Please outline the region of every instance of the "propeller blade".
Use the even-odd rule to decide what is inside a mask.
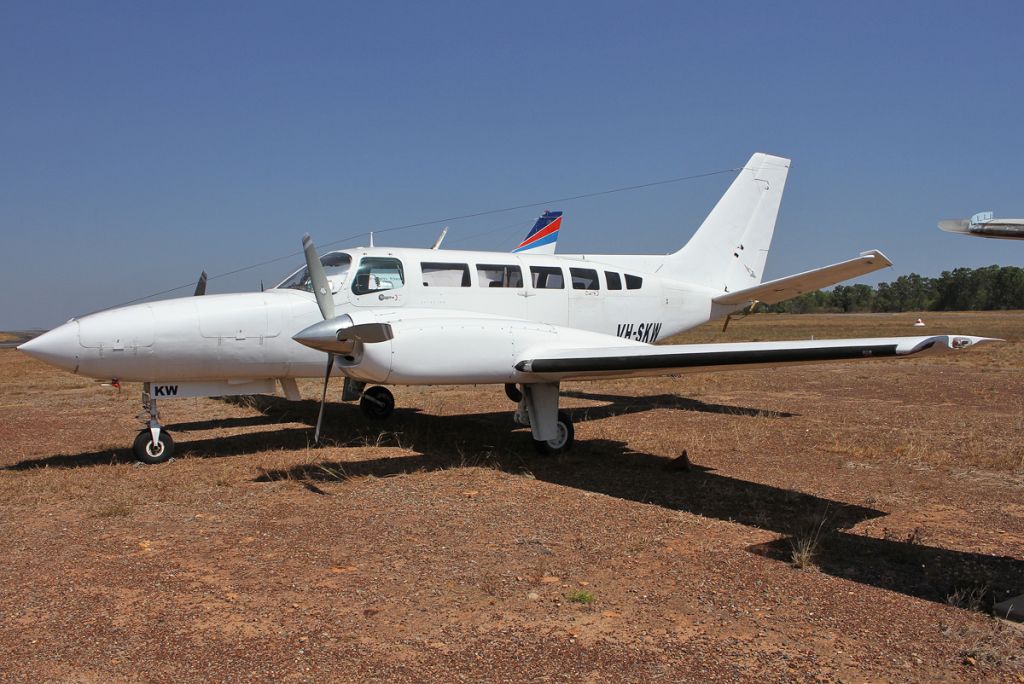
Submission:
[[[328,353],[328,360],[325,374],[323,390],[316,426],[314,439],[315,443],[320,443],[320,438],[322,421],[326,402],[326,397],[329,381],[334,364],[335,356],[333,353]]]
[[[208,277],[206,272],[207,271],[203,270],[198,281],[194,294],[194,296],[200,296],[205,295],[206,291]]]
[[[313,291],[318,305],[324,319],[334,318],[334,303],[330,285],[327,279],[315,247],[309,234],[305,234],[302,241],[305,257]]]

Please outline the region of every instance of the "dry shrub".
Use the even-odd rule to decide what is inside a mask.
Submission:
[[[820,515],[809,517],[801,524],[791,536],[789,540],[790,548],[790,561],[794,567],[802,569],[813,567],[821,544],[829,530],[828,523],[829,511],[827,507]]]

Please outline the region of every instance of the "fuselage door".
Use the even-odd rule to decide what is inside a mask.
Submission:
[[[573,266],[569,268],[569,283],[571,288],[568,293],[569,301],[569,326],[586,330],[600,331],[605,327],[604,300],[604,294],[601,287],[597,269]]]

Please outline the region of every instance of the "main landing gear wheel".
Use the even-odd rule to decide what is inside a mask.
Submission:
[[[574,430],[572,422],[568,414],[564,411],[559,411],[557,415],[557,434],[555,438],[547,441],[539,440],[533,440],[535,448],[541,455],[550,456],[555,456],[567,452],[572,446],[574,442]]]
[[[174,442],[170,434],[165,430],[160,431],[159,440],[154,444],[151,430],[147,428],[141,431],[137,436],[133,445],[133,451],[136,458],[143,463],[152,464],[159,464],[167,461],[172,457],[174,450]]]
[[[374,386],[364,391],[360,400],[360,408],[369,419],[376,420],[384,420],[391,416],[394,410],[395,404],[394,396],[387,388],[380,386]]]

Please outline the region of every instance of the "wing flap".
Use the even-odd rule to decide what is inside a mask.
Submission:
[[[515,366],[518,372],[578,379],[593,377],[652,375],[674,372],[697,372],[735,368],[770,367],[785,365],[906,356],[928,351],[935,352],[964,349],[993,339],[958,335],[932,335],[934,336],[713,344],[633,346],[601,348],[555,349],[530,350]]]
[[[862,253],[859,257],[817,269],[763,283],[757,286],[725,294],[715,298],[714,303],[724,305],[744,305],[754,300],[771,305],[797,296],[801,294],[833,285],[892,265],[891,261],[877,249]]]

